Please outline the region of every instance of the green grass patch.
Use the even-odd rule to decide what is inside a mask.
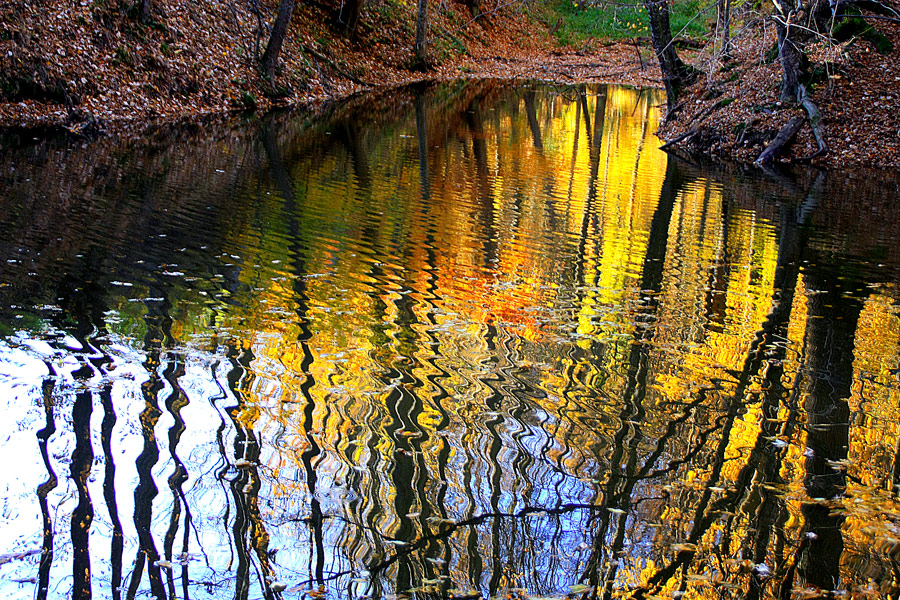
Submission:
[[[547,22],[559,24],[554,33],[560,46],[580,46],[591,40],[618,40],[649,36],[649,31],[646,12],[639,0],[622,0],[615,2],[589,1],[582,3],[565,0],[552,0],[548,5]],[[686,37],[700,37],[706,34],[706,22],[709,15],[701,14],[710,4],[701,0],[677,0],[671,7],[670,21],[673,35],[680,35]],[[712,9],[709,13],[714,16]]]

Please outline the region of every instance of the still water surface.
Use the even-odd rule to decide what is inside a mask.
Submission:
[[[345,104],[318,118],[287,115],[195,129],[164,129],[141,141],[107,139],[88,145],[8,139],[0,160],[0,444],[0,595],[6,598],[287,598],[559,596],[814,598],[820,589],[846,594],[896,595],[900,581],[900,310],[900,193],[896,174],[802,172],[786,175],[696,165],[658,152],[659,93],[616,87],[553,88],[481,82],[413,88]]]

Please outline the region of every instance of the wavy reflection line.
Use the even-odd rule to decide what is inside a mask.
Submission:
[[[629,484],[627,475],[634,472],[638,459],[638,449],[643,437],[640,425],[646,413],[643,406],[649,376],[651,345],[654,335],[664,266],[668,248],[669,226],[676,201],[685,181],[673,159],[667,162],[666,175],[655,212],[651,223],[640,286],[641,293],[651,295],[645,311],[636,316],[634,338],[627,360],[627,370],[622,398],[622,407],[619,419],[621,424],[613,443],[613,454],[609,461],[611,468],[604,501],[607,507],[616,511],[604,511],[600,517],[600,525],[582,579],[590,581],[592,588],[601,585],[597,571],[607,565],[602,584],[604,598],[612,593],[612,587],[619,562],[614,556],[624,543],[625,529],[634,483]],[[610,552],[606,555],[606,534],[615,518],[615,535]],[[625,478],[617,465],[625,465]]]
[[[103,410],[103,418],[101,424],[101,443],[104,459],[104,476],[103,489],[104,499],[112,527],[112,533],[110,541],[110,562],[111,572],[110,587],[113,600],[120,600],[121,592],[123,568],[124,534],[118,509],[115,480],[116,468],[115,461],[112,450],[112,436],[117,420],[116,414],[113,402],[111,385],[107,383],[100,389],[100,399]]]
[[[300,368],[303,380],[299,389],[304,400],[302,428],[305,435],[307,447],[301,455],[310,501],[310,515],[309,520],[315,552],[310,558],[315,560],[314,570],[317,583],[324,584],[324,567],[325,557],[323,523],[324,519],[317,493],[318,476],[313,462],[321,453],[321,449],[313,433],[316,404],[312,391],[316,384],[312,373],[313,355],[310,346],[313,337],[306,277],[307,271],[299,221],[299,211],[292,181],[271,128],[266,125],[261,133],[264,149],[274,178],[281,192],[284,202],[282,210],[288,227],[294,279],[293,293],[300,332],[296,338],[302,353]],[[359,186],[363,190],[368,190],[371,184],[371,176],[364,148],[360,142],[358,128],[349,126],[342,130],[345,135],[344,140],[353,156],[353,162]]]
[[[227,374],[228,387],[236,404],[225,408],[234,428],[233,449],[236,464],[239,459],[246,463],[236,470],[235,476],[228,482],[235,508],[235,513],[231,525],[234,547],[238,561],[235,571],[235,600],[246,600],[249,596],[250,576],[250,561],[247,549],[247,537],[250,526],[243,488],[248,485],[249,471],[252,455],[257,448],[255,437],[252,429],[245,428],[241,421],[243,417],[245,398],[242,392],[242,382],[249,374],[249,368],[253,358],[252,350],[248,348],[240,348],[236,345],[229,347],[226,355],[231,366]]]
[[[227,378],[229,388],[238,404],[225,408],[235,429],[234,448],[236,475],[229,483],[235,506],[235,513],[231,528],[238,560],[236,571],[235,600],[246,600],[249,596],[251,567],[257,567],[252,561],[251,548],[255,554],[259,563],[257,573],[260,587],[266,598],[274,598],[274,593],[269,584],[274,572],[268,554],[269,536],[264,526],[259,509],[259,491],[261,487],[261,479],[259,473],[259,463],[261,452],[260,442],[254,428],[260,412],[248,402],[255,378],[251,370],[254,354],[248,344],[241,352],[236,346],[230,347],[227,356],[231,365]]]
[[[502,472],[499,460],[502,443],[498,430],[504,419],[499,412],[504,396],[499,390],[498,384],[503,380],[495,375],[475,375],[479,383],[485,388],[486,396],[483,400],[485,406],[491,415],[484,422],[488,440],[487,444],[478,444],[477,448],[486,448],[487,472],[484,476],[488,483],[490,512],[500,512],[501,482]],[[500,574],[500,522],[496,519],[491,521],[491,529],[489,539],[491,546],[490,560],[491,572],[488,585],[489,595],[493,596],[499,584]],[[497,327],[492,323],[487,323],[483,328],[483,340],[487,355],[481,365],[485,371],[492,372],[499,362],[496,343]],[[473,582],[480,588],[480,577],[476,577]],[[478,568],[482,566],[481,553],[479,553]],[[477,530],[473,526],[470,530],[474,537]]]
[[[78,503],[71,517],[71,539],[73,550],[73,598],[91,599],[92,594],[89,541],[89,534],[94,512],[87,484],[94,458],[91,442],[91,431],[90,422],[93,406],[92,393],[89,388],[76,393],[72,411],[72,424],[76,442],[72,453],[70,471],[76,487],[78,498]],[[93,375],[93,369],[86,363],[73,373],[74,378],[85,384]]]
[[[377,370],[375,377],[387,390],[381,404],[386,408],[377,419],[369,423],[373,433],[382,430],[386,438],[391,441],[392,459],[384,458],[387,465],[387,476],[391,479],[395,500],[394,512],[389,512],[386,507],[380,506],[380,500],[385,496],[376,489],[371,490],[377,495],[366,496],[372,500],[365,521],[372,532],[376,532],[373,542],[376,550],[370,560],[376,560],[385,553],[378,525],[379,520],[385,520],[384,527],[389,530],[394,538],[401,540],[409,536],[409,518],[405,515],[410,512],[410,495],[402,493],[397,481],[398,463],[409,450],[400,446],[408,441],[397,432],[404,431],[404,426],[395,410],[399,401],[403,396],[404,376],[391,363],[390,352],[397,343],[398,337],[389,333],[388,305],[384,298],[387,291],[373,285],[366,292],[373,304],[373,325],[370,332],[373,350],[371,356]],[[373,242],[368,249],[371,259],[368,276],[371,281],[380,284],[386,281],[379,248]],[[378,446],[381,437],[373,434],[369,443],[370,462],[381,455]],[[404,568],[395,585],[395,589],[410,589],[408,570]],[[377,485],[380,481],[376,471],[370,469],[372,484]],[[375,579],[373,593],[381,594],[381,582]],[[412,480],[411,473],[406,475],[404,487]],[[407,510],[401,510],[399,502],[407,504]],[[368,239],[376,240],[374,235]]]
[[[229,399],[229,390],[233,387],[229,378],[234,370],[231,361],[234,350],[231,344],[225,344],[225,362],[218,361],[210,367],[210,376],[220,392],[216,395],[209,397],[209,401],[219,416],[220,421],[215,434],[216,445],[220,459],[215,467],[215,479],[221,490],[222,497],[226,499],[222,517],[223,531],[227,539],[227,547],[230,553],[228,564],[233,564],[235,551],[237,544],[228,525],[231,519],[231,505],[228,499],[228,486],[225,481],[230,468],[229,453],[226,447],[225,436],[230,418],[228,413],[229,407],[219,404]],[[225,373],[226,385],[222,386],[221,375],[217,373],[219,367],[224,364],[228,364]],[[201,551],[205,559],[207,568],[211,566],[208,558],[201,545]],[[198,535],[198,545],[200,540]]]
[[[754,460],[752,453],[747,465],[756,464],[756,472],[760,474],[757,487],[764,490],[766,485],[776,485],[784,483],[780,473],[786,452],[769,443],[760,446],[760,440],[774,440],[780,429],[783,436],[792,429],[797,415],[797,411],[790,411],[787,419],[782,425],[778,418],[779,408],[788,405],[790,393],[784,386],[784,363],[787,353],[787,344],[770,344],[764,368],[760,431],[755,451],[759,449],[759,460]],[[798,265],[805,242],[805,235],[800,235],[796,216],[791,207],[785,204],[781,209],[781,228],[778,265],[773,286],[776,292],[774,301],[786,306],[784,315],[777,321],[772,331],[772,338],[787,338],[793,302],[799,274]],[[754,564],[765,564],[768,553],[769,542],[776,520],[780,517],[783,523],[788,517],[785,501],[777,494],[767,490],[749,529],[757,531],[753,544],[754,548]],[[765,578],[753,572],[750,588],[747,595],[748,600],[756,600],[764,595]],[[783,556],[777,556],[775,564],[783,564]]]
[[[811,289],[824,290],[824,294],[814,294],[809,298],[806,332],[809,342],[809,388],[804,408],[807,416],[806,441],[810,452],[805,461],[804,488],[811,501],[803,504],[802,511],[807,529],[813,535],[800,570],[805,583],[826,590],[835,590],[841,584],[841,556],[845,548],[841,526],[845,518],[814,498],[834,499],[846,489],[847,473],[840,464],[848,458],[850,431],[850,407],[848,401],[852,392],[855,337],[860,315],[863,309],[864,283],[859,276],[846,277],[833,260],[825,259],[811,251],[807,258],[816,267],[804,273],[806,283]]]
[[[429,403],[438,413],[439,419],[433,426],[435,435],[431,439],[437,446],[434,463],[436,470],[432,483],[437,482],[433,498],[429,503],[425,489],[420,489],[420,520],[423,533],[431,529],[426,524],[432,515],[440,522],[444,522],[448,516],[446,501],[449,485],[447,469],[452,451],[452,447],[446,436],[440,435],[450,424],[450,416],[443,403],[451,396],[441,381],[452,379],[451,375],[439,362],[443,355],[439,338],[434,331],[439,327],[437,316],[442,299],[439,293],[439,273],[437,247],[438,232],[433,219],[428,219],[424,236],[425,261],[422,269],[426,276],[422,292],[422,302],[425,306],[424,325],[422,339],[427,350],[426,357],[418,359],[423,366],[427,365],[431,369],[424,377],[430,387]],[[416,97],[416,122],[419,141],[419,165],[421,177],[427,184],[428,194],[423,196],[423,202],[427,201],[430,194],[430,175],[427,151],[423,145],[427,140],[427,115],[423,93]],[[443,575],[449,581],[449,564],[452,550],[448,543],[439,545],[429,544],[424,553],[425,566],[431,579],[437,579]],[[423,460],[421,472],[421,478],[428,477],[428,466]],[[423,204],[423,213],[431,215],[432,207],[427,202]],[[425,446],[429,439],[420,440],[419,448]],[[493,223],[492,217],[485,223],[490,227]],[[486,156],[479,162],[486,167]],[[478,126],[476,120],[474,130]]]
[[[732,254],[732,245],[729,234],[736,229],[731,226],[732,212],[730,203],[724,197],[722,201],[720,240],[721,240],[715,264],[709,271],[704,309],[704,316],[706,320],[705,329],[712,332],[721,334],[725,331],[726,304],[731,276],[733,259]]]
[[[414,104],[415,114],[418,160],[420,179],[420,191],[421,199],[424,204],[428,204],[431,199],[431,184],[428,153],[428,113],[425,101],[425,90],[419,90],[415,97]]]
[[[568,207],[571,208],[572,203],[576,169],[578,163],[577,159],[579,147],[581,126],[581,116],[583,103],[581,98],[585,98],[584,104],[586,104],[586,94],[584,85],[580,85],[577,89],[575,101],[576,108],[575,125],[573,133],[573,146],[572,155],[570,160],[569,179],[566,197]],[[590,146],[590,133],[588,133],[588,143]]]
[[[429,226],[425,236],[425,247],[426,257],[424,270],[427,275],[423,295],[423,300],[428,308],[425,317],[424,341],[429,355],[422,361],[432,369],[425,377],[431,387],[430,403],[440,416],[439,420],[434,424],[434,435],[432,439],[438,446],[435,457],[437,489],[429,510],[440,520],[447,519],[446,499],[448,488],[447,467],[452,449],[446,437],[440,434],[450,425],[450,416],[443,403],[451,396],[441,382],[451,378],[450,373],[440,365],[438,357],[442,356],[440,340],[434,333],[437,323],[436,312],[442,299],[439,294],[439,279],[437,261],[435,230],[434,226]],[[424,558],[431,569],[430,574],[435,578],[445,577],[449,580],[450,545],[446,542],[442,544],[431,544],[425,549]],[[430,516],[423,511],[422,518],[426,519]]]
[[[527,120],[532,137],[532,141],[535,148],[538,152],[542,152],[544,148],[540,126],[538,122],[535,103],[535,91],[532,89],[526,91],[523,95]]]
[[[478,216],[480,217],[483,243],[483,265],[487,268],[492,268],[497,260],[498,248],[493,199],[493,192],[491,184],[488,160],[488,151],[480,102],[481,94],[473,98],[463,115],[470,129],[472,150],[476,176],[475,205],[480,208]]]
[[[153,479],[152,470],[159,458],[159,451],[155,437],[155,427],[162,413],[157,404],[157,395],[164,387],[158,372],[161,361],[161,350],[158,343],[163,338],[160,332],[163,328],[158,323],[160,317],[149,312],[146,318],[148,327],[145,339],[146,353],[144,368],[149,377],[141,386],[144,407],[139,416],[144,447],[136,460],[138,483],[134,493],[134,521],[138,536],[138,549],[127,593],[128,600],[132,600],[136,597],[146,563],[152,595],[159,600],[164,600],[166,596],[158,563],[160,557],[155,545],[152,533],[152,502],[159,492]]]
[[[168,479],[168,483],[172,496],[172,506],[169,525],[165,535],[163,544],[165,557],[169,562],[173,562],[175,538],[182,520],[181,514],[184,510],[183,531],[181,554],[181,567],[182,599],[189,600],[189,589],[188,556],[192,517],[190,509],[182,487],[189,477],[186,467],[176,451],[186,427],[181,411],[190,401],[181,386],[181,380],[185,374],[184,357],[173,354],[163,374],[171,390],[165,401],[166,408],[174,421],[168,432],[169,451],[175,467]],[[170,598],[177,597],[174,581],[174,566],[167,570],[167,582]]]
[[[48,446],[48,441],[56,433],[56,427],[53,411],[54,404],[53,395],[55,384],[56,372],[51,363],[45,361],[48,372],[42,383],[42,400],[45,416],[45,426],[37,432],[37,437],[40,453],[49,478],[39,485],[36,491],[41,512],[43,534],[42,549],[38,572],[38,580],[36,594],[37,600],[46,600],[48,594],[50,569],[53,562],[53,543],[54,539],[53,524],[47,498],[48,494],[57,487],[58,480],[50,460]]]
[[[419,301],[413,283],[400,280],[401,289],[396,297],[388,295],[388,290],[373,287],[368,293],[374,303],[375,316],[372,334],[375,340],[384,340],[385,344],[376,341],[374,346],[384,350],[373,355],[379,370],[377,377],[388,390],[384,403],[387,409],[383,431],[394,447],[389,472],[394,492],[393,523],[386,523],[393,538],[408,541],[419,531],[427,531],[430,513],[444,513],[443,505],[431,506],[427,491],[430,477],[422,449],[429,441],[428,433],[418,424],[424,409],[422,390],[426,389],[426,381],[438,390],[432,398],[442,416],[441,422],[445,424],[450,420],[440,401],[449,395],[438,381],[450,375],[433,359],[420,360],[416,353],[423,339],[431,346],[431,356],[439,356],[439,341],[429,330],[436,324],[434,309],[438,301],[436,260],[433,225],[426,234],[426,261],[430,266],[423,299]],[[394,587],[398,592],[410,588],[416,578],[424,578],[421,571],[414,562],[402,560],[394,576]],[[369,275],[372,281],[388,285],[382,268],[373,262]],[[416,307],[419,302],[423,305],[428,321],[422,334]],[[426,363],[438,371],[421,377],[416,372]],[[393,318],[385,319],[389,312],[386,297],[391,297]],[[442,475],[439,491],[446,488],[446,475]],[[443,454],[448,452],[445,441],[441,440]],[[373,246],[374,257],[378,258],[378,249]],[[405,260],[409,261],[407,246]],[[420,132],[424,121],[420,118]],[[420,170],[428,166],[420,163]],[[484,140],[476,140],[476,146]]]
[[[530,387],[527,382],[518,376],[519,355],[514,345],[521,343],[521,338],[508,332],[501,341],[505,363],[500,369],[509,384],[506,392],[514,404],[508,411],[511,418],[509,435],[515,447],[515,453],[511,463],[511,469],[513,480],[512,486],[516,496],[515,500],[520,504],[531,504],[535,483],[544,480],[545,473],[539,471],[531,472],[532,467],[539,465],[526,446],[525,440],[539,437],[532,427],[526,426],[526,417],[534,407],[525,399],[539,396]]]
[[[392,444],[392,457],[389,475],[394,493],[392,510],[396,525],[390,529],[390,537],[405,542],[414,538],[416,529],[410,516],[416,503],[420,506],[419,515],[421,519],[421,505],[424,500],[415,498],[415,491],[419,486],[417,473],[422,473],[423,466],[417,463],[421,456],[420,441],[425,434],[419,428],[417,415],[421,413],[421,404],[416,395],[410,391],[422,385],[403,364],[416,364],[414,339],[417,334],[412,326],[416,319],[412,306],[413,301],[410,294],[404,294],[394,301],[394,318],[390,320],[378,319],[376,328],[388,341],[387,349],[397,358],[389,358],[381,367],[380,379],[391,387],[385,399],[387,421],[383,431]],[[396,592],[405,591],[412,588],[414,579],[413,566],[410,561],[405,560],[398,562],[394,585]],[[379,293],[377,303],[379,313],[387,313],[387,305]]]
[[[416,350],[424,343],[432,343],[436,341],[426,328],[416,327],[420,322],[416,314],[417,295],[409,294],[406,299],[398,302],[396,339],[408,341],[398,348],[399,354],[405,357],[409,366],[402,370],[404,378],[408,383],[403,389],[408,390],[405,407],[398,405],[397,416],[402,419],[404,432],[410,433],[407,439],[410,463],[413,471],[413,485],[410,490],[410,508],[418,507],[418,515],[413,534],[427,535],[430,531],[429,518],[438,511],[429,498],[429,484],[432,478],[428,463],[425,459],[424,449],[429,445],[432,439],[427,429],[421,426],[420,419],[425,413],[425,405],[424,394],[428,375],[420,376],[417,371],[424,366],[416,355]],[[420,562],[421,568],[430,575],[434,574],[432,562]],[[425,314],[429,314],[435,298],[433,289],[431,303],[422,301]],[[436,398],[446,397],[446,391],[439,387]],[[432,281],[425,286],[436,287],[436,276],[432,274]],[[414,517],[410,514],[406,514],[411,522]],[[398,513],[406,508],[398,506]],[[424,574],[419,574],[419,580],[425,578]],[[432,403],[440,400],[432,397]]]
[[[690,544],[696,544],[714,522],[727,507],[733,507],[746,492],[760,466],[761,453],[766,442],[761,428],[753,449],[735,481],[734,487],[725,492],[721,499],[711,504],[712,488],[720,481],[732,430],[753,375],[757,373],[764,362],[767,350],[783,351],[775,341],[784,337],[790,320],[793,293],[797,282],[802,245],[797,240],[794,225],[787,222],[776,268],[776,281],[773,290],[771,309],[755,336],[747,353],[734,391],[729,398],[726,410],[717,420],[722,430],[708,478],[692,520],[693,525],[687,539]],[[698,550],[691,548],[685,548],[678,551],[672,561],[660,568],[641,586],[636,589],[632,596],[639,599],[654,593],[669,581],[679,569],[693,561]],[[761,583],[759,574],[754,574],[754,586]],[[772,400],[780,400],[781,395],[776,395]]]

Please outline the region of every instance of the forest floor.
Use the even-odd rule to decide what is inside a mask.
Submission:
[[[265,24],[274,18],[277,0],[234,2],[223,0],[154,0],[153,20],[142,24],[129,12],[130,0],[51,0],[41,3],[17,0],[0,5],[0,128],[64,128],[76,134],[94,135],[100,131],[137,134],[149,125],[287,106],[315,106],[357,93],[420,81],[486,77],[572,83],[615,83],[642,86],[660,86],[655,59],[647,41],[605,43],[596,39],[577,48],[560,48],[551,33],[555,26],[522,1],[482,13],[478,3],[444,0],[432,7],[430,26],[430,70],[413,70],[414,13],[411,5],[378,0],[367,3],[356,31],[348,31],[341,11],[345,3],[334,0],[298,3],[282,55],[275,87],[260,78],[255,65],[267,39]],[[777,103],[778,65],[765,58],[775,32],[762,18],[736,36],[732,59],[724,64],[712,50],[692,51],[688,58],[700,68],[699,82],[687,91],[674,117],[658,133],[666,141],[692,132],[680,146],[715,157],[752,161],[798,108]],[[880,54],[866,40],[856,40],[820,50],[825,75],[812,93],[822,112],[829,153],[813,162],[828,165],[900,166],[900,63],[894,54]],[[794,161],[813,154],[816,146],[807,126],[784,159]],[[888,22],[877,26],[897,46],[900,42],[900,25]]]
[[[341,23],[341,4],[333,7],[308,2],[298,3],[281,57],[275,89],[258,75],[256,65],[268,37],[248,3],[233,3],[222,0],[156,0],[153,23],[141,24],[128,14],[126,0],[54,0],[39,4],[20,0],[0,9],[0,127],[64,127],[74,131],[139,129],[143,124],[239,111],[263,111],[276,106],[312,106],[360,92],[420,81],[486,77],[545,80],[559,82],[615,82],[641,86],[658,85],[658,70],[647,49],[628,43],[592,44],[580,49],[557,49],[547,25],[518,9],[504,8],[474,19],[469,5],[445,3],[431,13],[431,54],[433,65],[427,70],[413,70],[414,10],[392,8],[388,1],[370,4],[354,33]],[[273,0],[261,3],[262,22],[271,21],[278,4]]]
[[[816,76],[810,84],[810,96],[821,112],[823,136],[828,148],[827,154],[813,158],[818,148],[809,124],[805,124],[781,160],[835,167],[858,165],[874,167],[900,167],[900,23],[878,20],[873,22],[893,47],[892,51],[881,53],[873,41],[859,36],[842,43],[820,44],[811,51],[809,71]],[[776,37],[774,25],[758,19],[753,25],[744,28],[735,40],[730,60],[724,61],[711,50],[700,52],[691,62],[700,69],[700,77],[683,95],[673,117],[656,134],[665,141],[687,136],[676,147],[715,158],[753,162],[784,125],[794,116],[807,117],[798,104],[778,102],[782,75],[780,65],[773,52]],[[889,3],[900,11],[900,2]]]

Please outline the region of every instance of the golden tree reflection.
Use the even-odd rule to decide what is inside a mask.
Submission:
[[[86,253],[84,277],[94,288],[45,275],[62,307],[53,332],[78,329],[83,345],[49,370],[77,382],[77,391],[48,383],[37,436],[46,473],[34,486],[44,527],[39,580],[46,586],[62,537],[72,541],[78,588],[87,594],[100,573],[129,596],[274,598],[281,594],[444,597],[565,594],[575,597],[792,598],[838,594],[896,594],[900,468],[900,339],[895,212],[884,202],[861,214],[846,197],[869,183],[843,187],[825,173],[762,178],[735,170],[712,171],[657,151],[658,92],[589,86],[555,89],[487,82],[417,86],[369,104],[348,104],[323,121],[268,117],[231,142],[229,179],[206,198],[173,174],[157,214],[175,214],[128,256],[129,220],[120,216],[106,250]],[[102,419],[99,436],[53,439],[55,430],[89,429]],[[70,510],[71,533],[53,525],[53,504]],[[90,465],[102,455],[105,483],[94,484]],[[94,531],[112,531],[112,544],[98,543]],[[208,221],[218,233],[194,242]],[[72,474],[71,489],[56,483],[60,472]],[[109,547],[112,568],[94,559]],[[9,356],[28,345],[10,338]]]

